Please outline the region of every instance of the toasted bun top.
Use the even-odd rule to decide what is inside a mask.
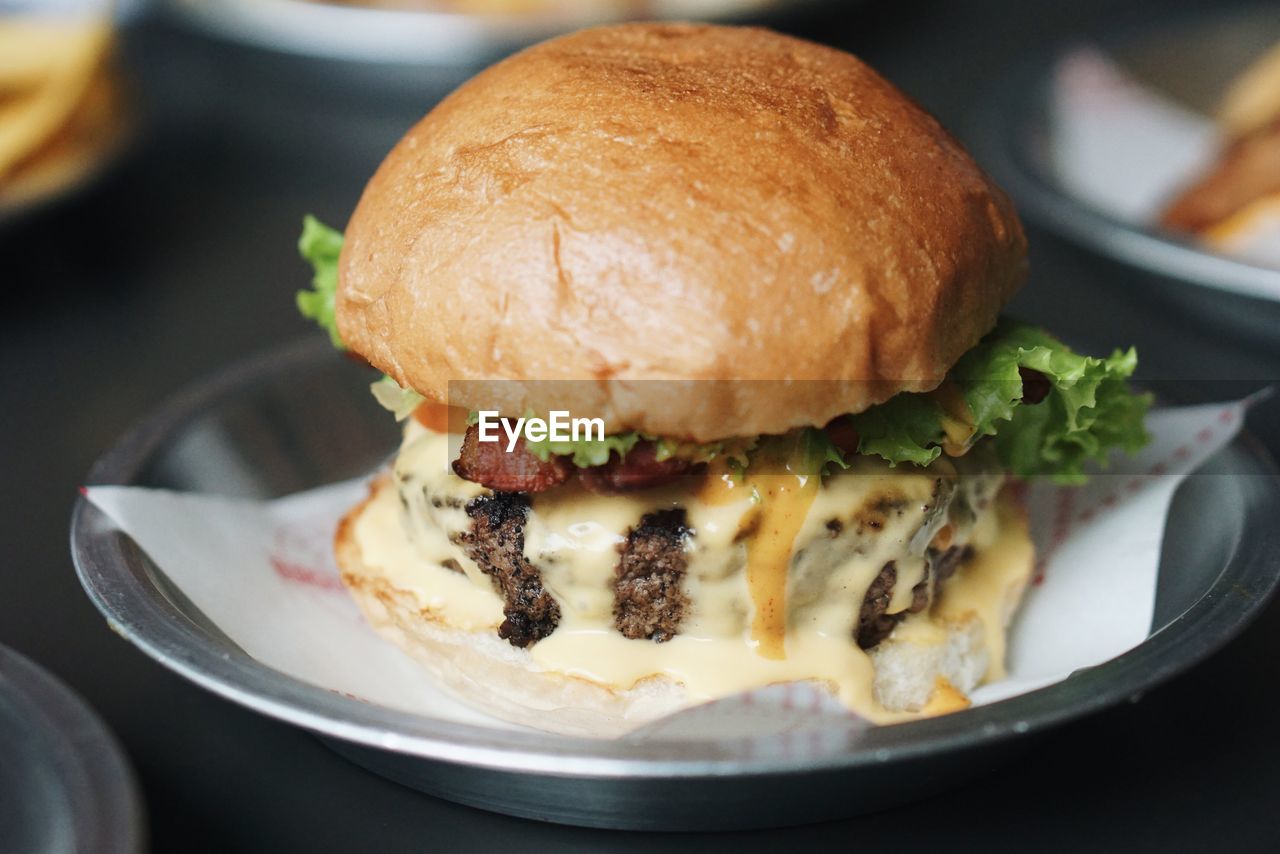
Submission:
[[[859,60],[839,51],[758,29],[689,25],[632,24],[584,30],[537,45],[486,70],[448,97],[405,136],[371,179],[350,223],[340,265],[337,318],[344,341],[403,385],[456,405],[490,409],[496,393],[504,411],[568,409],[574,416],[603,417],[610,428],[700,439],[779,432],[864,409],[901,391],[928,389],[988,330],[1025,275],[1025,240],[1012,205],[937,122]],[[647,380],[819,380],[823,382],[720,382],[696,388]],[[458,380],[502,380],[498,386],[449,386]]]

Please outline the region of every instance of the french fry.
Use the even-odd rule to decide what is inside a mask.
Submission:
[[[1224,97],[1218,113],[1218,120],[1230,138],[1237,138],[1251,134],[1280,118],[1280,44],[1277,44],[1252,63],[1231,85]]]
[[[71,22],[45,18],[0,17],[0,98],[21,94],[38,87],[55,74],[66,63],[68,56],[78,55],[86,49],[86,42],[97,40],[100,23]]]
[[[112,69],[108,68],[96,76],[82,103],[67,123],[54,134],[35,154],[25,159],[0,182],[0,218],[9,211],[58,193],[88,177],[114,149],[120,145],[126,134],[126,122],[121,119],[124,110],[119,79]]]
[[[0,98],[0,179],[34,153],[70,119],[82,101],[101,65],[110,43],[111,31],[106,20],[62,25],[62,39],[44,44],[46,52],[43,56],[33,56],[34,51],[26,47],[19,49],[12,59],[7,52],[6,42],[14,33],[31,32],[32,22],[19,19],[0,22],[0,70],[0,77],[15,83],[25,80],[43,63],[46,72],[41,80],[33,85],[26,83],[26,90],[15,96]]]

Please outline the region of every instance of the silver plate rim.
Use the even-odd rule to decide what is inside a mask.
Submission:
[[[370,705],[280,674],[197,626],[148,581],[149,560],[82,496],[72,513],[70,545],[80,583],[113,630],[162,665],[219,696],[320,735],[409,756],[488,769],[563,777],[654,778],[787,774],[869,767],[980,747],[1042,731],[1140,695],[1209,656],[1237,634],[1271,598],[1280,580],[1280,526],[1264,524],[1280,507],[1280,474],[1259,442],[1244,433],[1226,449],[1257,474],[1236,476],[1246,505],[1240,528],[1251,536],[1235,538],[1213,583],[1193,606],[1134,649],[1106,663],[1076,673],[1063,682],[1001,702],[941,717],[869,730],[876,738],[822,753],[787,754],[781,738],[718,742],[646,741],[643,745],[527,732],[502,732],[479,726],[443,721]],[[304,340],[240,362],[174,396],[125,434],[93,467],[87,484],[133,484],[148,459],[186,422],[273,374],[300,369],[334,357],[326,341]]]
[[[135,774],[119,742],[96,712],[64,682],[24,654],[0,644],[0,704],[6,705],[28,725],[30,738],[44,742],[50,749],[49,761],[59,781],[72,817],[70,832],[76,849],[114,854],[130,854],[144,850],[146,837],[145,813]]]

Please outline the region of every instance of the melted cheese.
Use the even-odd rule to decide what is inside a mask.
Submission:
[[[793,474],[763,474],[748,478],[748,485],[756,490],[759,499],[751,525],[755,528],[746,543],[746,580],[752,605],[751,642],[761,657],[777,660],[786,658],[785,644],[787,629],[787,583],[796,540],[817,494],[820,478]]]
[[[815,680],[828,684],[846,705],[874,721],[891,721],[914,715],[889,712],[874,699],[872,660],[854,641],[860,604],[876,575],[892,561],[897,577],[887,612],[898,613],[911,606],[913,588],[928,575],[927,548],[945,527],[953,545],[976,544],[981,556],[950,580],[937,607],[949,613],[977,610],[987,622],[989,648],[1002,652],[1007,585],[1015,570],[1002,571],[1005,560],[1018,557],[1019,537],[1006,531],[1006,517],[989,509],[1001,478],[983,474],[895,469],[869,458],[857,458],[848,473],[803,479],[790,474],[757,475],[740,484],[718,477],[602,499],[572,484],[534,496],[525,529],[524,556],[540,570],[544,585],[562,608],[555,632],[527,649],[533,662],[547,671],[590,679],[624,689],[658,674],[682,682],[693,700],[708,699],[774,682]],[[471,525],[464,504],[488,490],[455,477],[449,466],[458,440],[411,423],[394,471],[400,499],[380,497],[361,518],[356,533],[367,560],[390,582],[465,628],[498,626],[502,603],[491,582],[465,554],[457,539]],[[682,506],[691,535],[685,541],[687,564],[683,587],[689,602],[677,636],[666,643],[624,638],[614,627],[613,603],[620,544],[646,513]],[[930,620],[912,618],[899,625],[903,632],[929,632]]]
[[[365,567],[374,579],[379,579],[414,596],[422,608],[445,616],[451,625],[467,631],[493,630],[503,621],[502,603],[485,579],[479,584],[471,575],[445,568],[445,560],[459,560],[460,549],[449,541],[443,530],[420,525],[411,537],[409,533],[409,514],[403,513],[397,491],[389,489],[377,490],[355,522],[354,536],[361,550]]]
[[[994,681],[1005,677],[1006,629],[1020,600],[1034,556],[1034,548],[1027,532],[1028,526],[1023,509],[1006,500],[995,501],[995,511],[984,515],[976,526],[971,543],[976,551],[971,562],[949,580],[934,612],[944,619],[959,619],[974,613],[982,620],[989,659],[986,681]]]

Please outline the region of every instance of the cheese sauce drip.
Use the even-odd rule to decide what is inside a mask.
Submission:
[[[754,528],[746,541],[746,578],[754,611],[751,627],[751,638],[759,655],[769,659],[784,659],[787,624],[787,585],[796,539],[818,492],[820,480],[819,476],[787,473],[765,473],[747,477],[747,486],[753,489],[758,503],[754,511],[755,518],[747,524]]]
[[[972,540],[977,521],[988,530],[997,524],[992,502],[1002,478],[978,471],[982,463],[970,456],[958,464],[971,466],[966,473],[946,464],[925,470],[893,468],[873,458],[855,457],[848,472],[808,477],[774,469],[734,480],[716,469],[706,478],[618,496],[600,497],[571,484],[534,496],[524,531],[524,553],[562,610],[556,631],[527,649],[534,664],[546,670],[626,688],[659,674],[684,683],[691,700],[701,700],[780,681],[817,680],[829,685],[846,705],[876,721],[901,719],[881,706],[874,696],[872,660],[855,642],[860,606],[874,579],[891,563],[897,576],[886,614],[904,613],[912,604],[914,587],[929,578],[929,545],[937,536],[961,547]],[[465,504],[488,490],[454,476],[449,466],[458,440],[410,422],[395,469],[401,531],[387,530],[388,510],[379,511],[379,530],[356,531],[362,542],[399,535],[418,560],[384,547],[378,553],[388,583],[413,592],[427,608],[449,614],[456,600],[470,627],[486,616],[496,629],[502,606],[491,582],[463,552],[458,539],[470,526]],[[678,507],[685,509],[690,533],[684,544],[687,565],[682,588],[689,602],[676,637],[665,643],[626,638],[614,627],[613,602],[620,547],[645,514]],[[980,604],[986,588],[976,581],[966,587],[959,608],[997,612]],[[992,628],[1001,639],[1003,623]]]

